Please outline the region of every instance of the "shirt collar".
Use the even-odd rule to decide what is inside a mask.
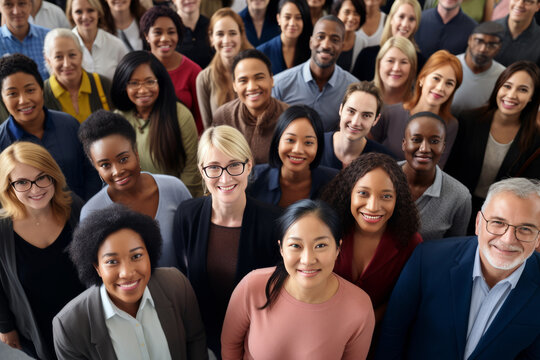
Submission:
[[[115,305],[110,298],[107,292],[104,283],[100,287],[100,295],[106,321],[116,315],[124,317],[126,313]],[[149,287],[145,287],[137,313],[142,309],[148,304],[153,307],[155,307],[153,299],[148,288]]]
[[[498,282],[496,285],[506,282],[510,284],[512,290],[515,288],[523,272],[525,267],[526,261],[525,261],[510,275],[504,279]],[[481,267],[481,262],[479,254],[479,247],[477,246],[473,268],[472,277],[473,281],[478,278],[480,278],[485,281],[484,278]]]
[[[52,91],[55,98],[60,98],[67,90],[63,87],[60,84],[56,78],[55,75],[51,75],[49,79],[49,83]],[[84,93],[91,94],[91,87],[89,78],[87,73],[82,69],[82,77],[81,84],[79,90],[79,94]]]
[[[92,48],[96,47],[97,48],[101,48],[103,44],[104,40],[104,36],[103,33],[104,31],[98,28],[96,36],[92,45]],[[73,27],[72,31],[77,37],[79,39],[80,43],[84,51],[85,47],[84,42],[78,32],[77,27]]]
[[[312,60],[313,59],[310,59],[302,65],[302,74],[305,82],[307,83],[311,81],[315,81],[312,75],[310,68],[310,64]],[[334,88],[337,81],[338,66],[336,63],[334,66],[334,70],[330,78],[327,83],[328,84]]]
[[[8,122],[7,127],[9,131],[15,140],[19,140],[24,137],[33,137],[34,135],[27,133],[15,120],[11,114],[7,120]],[[45,114],[44,125],[44,129],[46,132],[54,130],[54,124],[49,118],[49,112],[47,108],[43,107]]]
[[[0,27],[0,32],[3,38],[4,37],[11,38],[15,38],[13,34],[8,29],[6,24]],[[29,27],[29,31],[25,38],[36,36],[38,35],[37,32],[36,28],[30,21],[30,15],[28,19]]]
[[[438,165],[436,165],[436,172],[434,181],[432,185],[430,186],[425,190],[423,195],[425,195],[433,197],[440,197],[441,190],[442,186],[442,172]]]

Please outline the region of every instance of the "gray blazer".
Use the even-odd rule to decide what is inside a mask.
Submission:
[[[156,310],[168,343],[171,356],[173,360],[196,360],[208,358],[204,328],[200,315],[196,298],[188,279],[175,268],[156,268],[152,274],[148,286],[155,304]],[[100,295],[99,286],[93,286],[68,303],[56,316],[53,320],[53,330],[55,350],[59,359],[117,359],[105,322],[105,318]]]

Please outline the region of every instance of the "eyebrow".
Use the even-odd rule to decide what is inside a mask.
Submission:
[[[125,151],[121,152],[115,156],[117,158],[125,154],[127,154],[130,152],[128,151]],[[103,158],[105,159],[101,159],[97,160],[98,164],[100,162],[106,161],[110,161],[109,160],[108,158]]]
[[[18,178],[14,180],[12,178],[12,182],[23,180],[28,180],[29,182],[29,179],[25,178]],[[41,176],[45,174],[45,172],[41,171],[43,172],[41,172],[37,175],[36,176],[34,179],[34,180]]]
[[[373,190],[369,187],[361,186],[357,186],[359,187],[356,187],[356,189],[360,189]],[[382,192],[393,192],[391,193],[395,192],[394,189],[383,189]]]
[[[110,253],[106,253],[102,255],[102,258],[110,256],[117,256],[118,254],[119,253],[112,252]],[[129,250],[130,253],[134,252],[141,249],[141,250],[145,248],[141,246],[139,246]]]
[[[295,240],[303,242],[303,239],[299,237],[294,236],[290,236],[286,239],[289,240]],[[315,237],[314,241],[319,241],[327,239],[331,239],[330,238],[329,236],[320,236],[316,238]]]

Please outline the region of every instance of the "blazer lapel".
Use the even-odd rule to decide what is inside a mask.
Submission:
[[[183,353],[182,349],[178,345],[178,339],[184,338],[185,336],[178,333],[178,327],[176,323],[178,316],[175,312],[173,305],[164,293],[160,286],[154,282],[153,283],[152,278],[148,284],[148,287],[154,301],[155,308],[168,344],[169,349],[172,359],[175,359]]]
[[[92,320],[90,323],[90,341],[95,347],[96,351],[101,359],[106,360],[111,359],[117,359],[106,325],[104,311],[101,302],[100,287],[96,285],[88,303],[88,313]]]

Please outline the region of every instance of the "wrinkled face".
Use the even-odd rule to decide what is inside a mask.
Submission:
[[[532,79],[528,73],[524,71],[518,71],[508,78],[506,82],[500,87],[497,93],[497,102],[498,110],[503,114],[507,116],[519,116],[523,110],[531,100],[534,92],[534,84]]]
[[[407,56],[400,50],[392,46],[381,59],[379,64],[380,76],[382,82],[385,90],[391,89],[400,88],[406,84],[410,74],[411,68],[411,64]]]
[[[249,177],[252,167],[252,162],[247,159],[238,159],[227,155],[216,148],[212,147],[207,153],[200,169],[201,175],[204,180],[206,187],[213,197],[213,201],[218,201],[223,204],[233,204],[244,199]],[[225,168],[228,167],[229,171],[223,170],[221,175],[217,178],[209,178],[203,169],[207,168],[206,172],[211,173],[211,171],[219,171],[219,167]],[[239,175],[234,176],[229,173],[235,174],[240,173],[243,166],[245,170]],[[244,166],[241,164],[247,162]]]
[[[241,46],[241,35],[239,27],[232,17],[225,17],[216,22],[212,32],[211,39],[212,45],[224,61],[228,62],[232,62],[232,59],[239,53]]]
[[[427,105],[434,106],[440,106],[447,101],[456,89],[456,76],[454,71],[450,65],[445,65],[426,75],[420,82],[422,85],[421,100],[424,100]]]
[[[94,265],[98,274],[101,278],[108,294],[112,302],[120,309],[132,315],[136,313],[139,307],[140,302],[151,275],[151,265],[149,255],[143,240],[139,234],[130,229],[121,229],[111,234],[106,238],[98,249],[97,258],[97,264]]]
[[[366,136],[379,119],[380,115],[377,114],[377,100],[373,95],[360,91],[356,91],[350,95],[345,104],[341,105],[339,110],[340,118],[340,132],[342,132],[349,141],[353,141],[360,140]]]
[[[279,156],[282,162],[282,168],[292,172],[300,172],[309,171],[310,165],[316,157],[318,144],[315,131],[310,121],[306,118],[300,118],[291,122],[281,136],[278,147]]]
[[[31,0],[0,0],[0,11],[2,22],[6,24],[9,30],[13,32],[26,28],[28,25],[28,18],[31,12],[32,8],[32,4]]]
[[[258,116],[267,108],[270,102],[271,92],[273,85],[273,78],[266,65],[263,61],[253,58],[248,58],[239,62],[236,66],[234,72],[234,76],[233,87],[239,98],[246,106],[252,115]]]
[[[134,188],[140,176],[140,165],[138,155],[133,148],[129,140],[122,136],[117,134],[113,134],[98,140],[91,144],[90,149],[90,153],[93,164],[100,176],[110,187],[113,191],[128,191]]]
[[[106,0],[109,7],[113,12],[129,11],[129,9],[131,4],[131,0]]]
[[[302,16],[299,9],[294,3],[288,2],[282,7],[281,11],[277,16],[277,21],[281,29],[282,34],[287,38],[293,39],[297,39],[301,35],[303,28],[303,23]]]
[[[174,0],[175,5],[180,15],[188,15],[193,14],[199,10],[201,4],[201,0]]]
[[[43,107],[44,103],[43,95],[43,91],[33,75],[21,72],[17,72],[4,78],[2,85],[2,99],[8,111],[19,124],[30,124],[43,119],[44,115]]]
[[[83,31],[92,31],[97,30],[98,27],[99,15],[96,9],[91,6],[87,0],[73,0],[72,5],[71,13],[73,20],[76,24],[77,28]]]
[[[269,0],[246,0],[248,9],[251,11],[257,11],[266,10],[267,7],[269,3]]]
[[[335,262],[339,253],[339,249],[331,232],[327,225],[317,216],[312,214],[309,214],[302,217],[290,226],[280,243],[280,249],[283,259],[285,267],[289,276],[287,280],[287,289],[292,291],[291,295],[298,294],[319,294],[324,293],[328,286],[331,278]]]
[[[414,33],[417,27],[417,22],[416,15],[413,8],[411,4],[402,4],[398,9],[390,21],[392,34],[394,36],[401,36],[410,39]]]
[[[177,29],[171,18],[165,16],[157,18],[145,36],[147,41],[150,46],[151,52],[161,61],[168,58],[174,54],[179,39]]]
[[[434,170],[440,159],[445,147],[445,140],[446,132],[444,126],[439,120],[429,117],[418,117],[409,122],[405,131],[405,135],[403,140],[402,147],[406,159],[408,163],[414,170],[430,172]]]
[[[343,39],[344,35],[336,22],[325,20],[319,20],[315,25],[313,32],[313,34],[310,39],[311,58],[318,67],[323,68],[328,68],[334,66],[342,50],[343,44]]]
[[[525,24],[530,24],[533,19],[535,14],[540,8],[540,2],[537,0],[510,0],[509,17],[509,21],[522,22]]]
[[[538,235],[534,242],[523,242],[518,240],[515,235],[515,227],[509,227],[503,235],[494,235],[488,232],[486,228],[486,221],[493,220],[517,226],[524,225],[538,229],[540,226],[540,197],[532,195],[525,199],[520,198],[510,192],[502,192],[493,196],[483,211],[486,220],[478,213],[476,220],[476,233],[478,236],[478,243],[482,265],[482,270],[491,274],[504,273],[508,275],[518,267],[531,256],[538,244]]]
[[[455,9],[459,8],[463,0],[440,0],[439,2],[439,6],[443,9],[447,11],[455,10]]]
[[[28,186],[29,182],[34,182],[29,190],[20,192],[12,188],[17,198],[27,209],[38,210],[48,207],[55,193],[54,181],[48,175],[42,171],[32,166],[26,164],[18,163],[9,175],[9,179],[10,183],[16,183],[15,186]]]
[[[358,231],[372,234],[382,235],[386,228],[388,221],[392,216],[396,202],[396,192],[393,184],[388,174],[382,168],[376,168],[360,178],[354,186],[351,195],[351,212],[357,223],[356,227]]]
[[[82,53],[71,38],[57,37],[54,41],[53,46],[46,60],[51,68],[53,73],[60,84],[67,84],[80,81],[82,74]]]
[[[139,111],[139,112],[152,109],[159,95],[159,85],[155,75],[148,64],[141,64],[134,70],[126,87],[128,97]]]
[[[346,31],[357,31],[359,28],[361,20],[360,14],[356,10],[351,0],[346,0],[342,4],[337,16],[344,23]]]
[[[472,34],[468,40],[468,45],[467,52],[474,64],[479,67],[489,65],[493,59],[500,49],[502,42],[497,36],[481,34]]]

